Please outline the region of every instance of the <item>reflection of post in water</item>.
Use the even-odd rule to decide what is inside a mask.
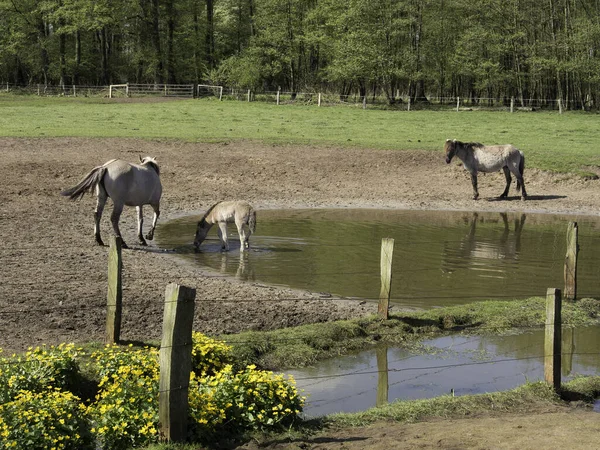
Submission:
[[[376,352],[378,372],[378,380],[377,391],[376,406],[382,406],[388,403],[388,392],[389,388],[388,379],[388,361],[387,354],[388,350],[387,346],[380,346],[376,348]]]
[[[562,374],[563,376],[567,376],[571,374],[573,363],[573,357],[575,349],[574,336],[574,327],[568,327],[562,329],[562,352],[561,356]]]

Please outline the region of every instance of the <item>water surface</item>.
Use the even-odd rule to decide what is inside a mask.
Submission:
[[[259,210],[256,234],[251,237],[251,252],[240,254],[237,233],[233,224],[229,226],[231,252],[221,252],[215,226],[198,253],[194,253],[192,245],[197,217],[184,217],[161,225],[156,238],[161,247],[171,248],[200,267],[228,276],[355,298],[377,299],[380,288],[380,251],[382,238],[395,238],[393,264],[392,303],[399,306],[424,308],[450,305],[485,299],[508,299],[544,296],[548,287],[562,288],[564,284],[563,269],[566,247],[566,228],[570,221],[578,221],[580,249],[578,268],[578,296],[600,296],[597,285],[600,249],[600,220],[596,217],[585,217],[512,213],[485,213],[359,209],[314,209],[310,210]]]
[[[303,412],[308,418],[338,412],[356,412],[399,399],[404,400],[430,398],[446,394],[461,395],[503,391],[523,385],[526,381],[544,380],[544,331],[538,330],[527,334],[479,337],[452,336],[426,341],[425,345],[431,347],[428,354],[416,354],[400,348],[381,348],[319,362],[315,368],[285,371],[294,376],[298,386],[308,398]],[[600,341],[600,327],[588,327],[579,329],[563,328],[562,382],[579,375],[596,375],[600,369],[600,353],[597,346]]]

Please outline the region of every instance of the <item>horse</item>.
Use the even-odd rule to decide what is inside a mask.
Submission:
[[[96,243],[100,245],[104,245],[100,235],[100,221],[106,201],[110,197],[114,204],[111,218],[114,234],[122,240],[118,223],[124,206],[135,206],[137,210],[138,224],[138,238],[141,245],[147,245],[142,233],[143,219],[143,205],[149,204],[153,208],[154,214],[152,227],[146,236],[147,240],[152,240],[160,211],[159,205],[162,192],[162,187],[160,179],[160,170],[155,158],[151,157],[139,158],[140,164],[130,163],[122,160],[114,159],[92,169],[76,186],[62,191],[60,195],[67,196],[70,200],[80,199],[87,192],[96,191],[97,203],[94,215],[95,223],[94,232]],[[128,248],[124,241],[121,247]]]
[[[234,222],[236,225],[240,239],[240,251],[243,252],[249,248],[249,237],[255,232],[256,226],[256,211],[247,201],[222,201],[211,206],[197,224],[197,226],[194,243],[194,248],[199,249],[200,245],[206,238],[209,231],[216,222],[219,226],[218,233],[222,250],[229,250],[227,234],[227,224]]]
[[[471,175],[473,190],[473,199],[477,200],[479,196],[477,184],[477,176],[478,172],[488,173],[503,170],[506,180],[506,188],[499,198],[506,198],[512,181],[511,172],[515,175],[517,182],[516,188],[517,192],[521,189],[521,197],[524,201],[527,196],[523,176],[525,160],[523,152],[510,144],[486,146],[479,143],[465,143],[455,140],[447,139],[444,146],[446,158],[446,163],[450,163],[453,157],[456,156],[463,162],[465,168]]]

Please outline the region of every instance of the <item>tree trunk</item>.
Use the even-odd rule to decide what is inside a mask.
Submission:
[[[214,0],[206,0],[206,12],[207,24],[205,40],[206,50],[206,57],[207,67],[210,69],[214,69],[215,65],[215,57],[214,53],[215,49],[214,44]]]

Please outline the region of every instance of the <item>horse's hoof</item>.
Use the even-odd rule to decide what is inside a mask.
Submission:
[[[129,249],[128,245],[123,241],[122,242],[121,248],[124,249]]]
[[[146,239],[151,240],[153,240],[153,234],[148,233],[146,236]]]
[[[98,238],[96,240],[96,244],[99,246],[104,246],[104,244],[102,240]]]
[[[148,245],[146,241],[142,239],[142,240],[139,241],[140,245],[145,246],[147,246]]]

